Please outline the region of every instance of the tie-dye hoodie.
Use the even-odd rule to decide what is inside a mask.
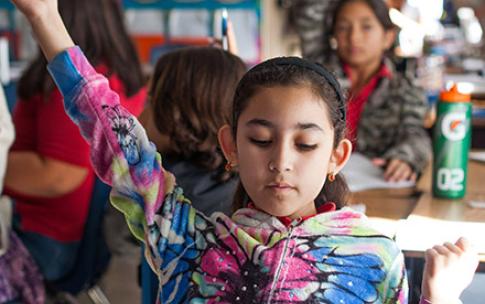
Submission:
[[[216,212],[209,218],[193,208],[171,174],[163,169],[161,158],[136,118],[120,106],[117,95],[109,88],[106,78],[95,72],[79,48],[74,47],[58,55],[49,65],[49,69],[65,99],[65,109],[91,145],[91,158],[98,176],[113,187],[111,201],[125,216],[132,232],[147,244],[146,257],[160,280],[159,300],[163,303],[398,303],[407,303],[407,284],[402,254],[394,242],[371,228],[365,216],[346,208],[336,211],[319,214],[303,221],[295,221],[288,227],[275,217],[254,209],[240,209],[231,217]]]

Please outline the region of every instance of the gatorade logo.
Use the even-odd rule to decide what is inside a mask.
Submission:
[[[461,140],[465,137],[466,133],[466,116],[464,112],[456,112],[450,113],[445,115],[442,121],[441,126],[441,131],[445,138],[452,141],[457,141]]]

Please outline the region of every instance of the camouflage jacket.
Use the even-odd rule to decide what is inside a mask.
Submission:
[[[327,42],[329,33],[324,30],[329,27],[331,22],[330,18],[325,18],[334,5],[339,1],[337,0],[292,0],[290,8],[290,15],[296,31],[300,39],[303,57],[318,62],[322,62],[324,54],[328,54],[331,50],[330,46]]]
[[[410,164],[415,171],[420,173],[429,161],[431,154],[431,144],[430,139],[423,126],[424,118],[428,108],[424,91],[414,85],[410,79],[393,70],[393,65],[390,60],[384,60],[384,63],[391,72],[393,76],[381,78],[376,88],[365,105],[358,125],[357,150],[369,157],[381,157],[387,159],[400,159]],[[349,87],[350,81],[346,78],[339,60],[335,56],[323,63],[326,67],[335,72],[344,90]]]

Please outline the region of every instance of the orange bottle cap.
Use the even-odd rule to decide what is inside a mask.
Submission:
[[[440,101],[447,102],[470,102],[471,98],[471,94],[464,94],[459,92],[456,84],[452,84],[454,85],[449,89],[451,90],[441,92],[440,97]]]

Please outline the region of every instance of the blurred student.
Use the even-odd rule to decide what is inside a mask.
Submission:
[[[3,88],[0,83],[0,196],[3,189],[3,181],[6,169],[8,151],[13,142],[15,134],[13,125],[12,121],[7,104],[6,98],[4,93]]]
[[[14,226],[19,236],[38,264],[46,280],[55,280],[60,278],[71,269],[76,258],[76,253],[83,233],[95,179],[89,156],[89,146],[82,137],[77,127],[67,116],[63,107],[63,99],[46,69],[46,61],[40,53],[23,74],[18,85],[18,100],[14,112],[14,122],[17,132],[17,137],[9,154],[5,185],[9,195],[15,200],[15,221]],[[123,23],[119,0],[60,0],[58,8],[68,30],[78,45],[82,46],[97,71],[108,78],[110,86],[120,97],[121,103],[135,116],[141,113],[146,96],[144,81],[136,52]]]
[[[149,90],[150,103],[140,118],[150,140],[154,142],[164,158],[164,167],[175,175],[180,186],[184,188],[186,196],[192,201],[194,206],[208,216],[217,210],[231,216],[231,203],[237,184],[235,173],[226,171],[224,157],[218,146],[217,133],[220,127],[230,122],[232,99],[237,83],[247,69],[240,58],[222,49],[211,47],[200,47],[198,48],[186,48],[169,53],[160,58],[156,65]]]
[[[11,202],[7,197],[2,196],[3,179],[6,168],[7,158],[8,151],[14,139],[14,129],[7,105],[6,99],[0,83],[0,303],[9,303],[15,301],[22,303],[35,304],[44,302],[44,289],[41,276],[38,268],[27,250],[16,235],[10,230]]]
[[[307,50],[308,58],[321,63],[335,72],[343,86],[347,88],[348,102],[347,135],[353,142],[356,150],[373,159],[375,164],[385,168],[384,177],[390,181],[415,180],[428,162],[431,154],[430,141],[423,126],[424,119],[427,109],[427,102],[423,91],[415,86],[412,81],[394,70],[394,65],[387,57],[387,52],[391,47],[395,39],[395,28],[389,17],[388,8],[383,0],[342,0],[337,2],[329,12],[329,22],[320,29],[327,32],[327,40],[320,43],[330,46],[320,53]]]

